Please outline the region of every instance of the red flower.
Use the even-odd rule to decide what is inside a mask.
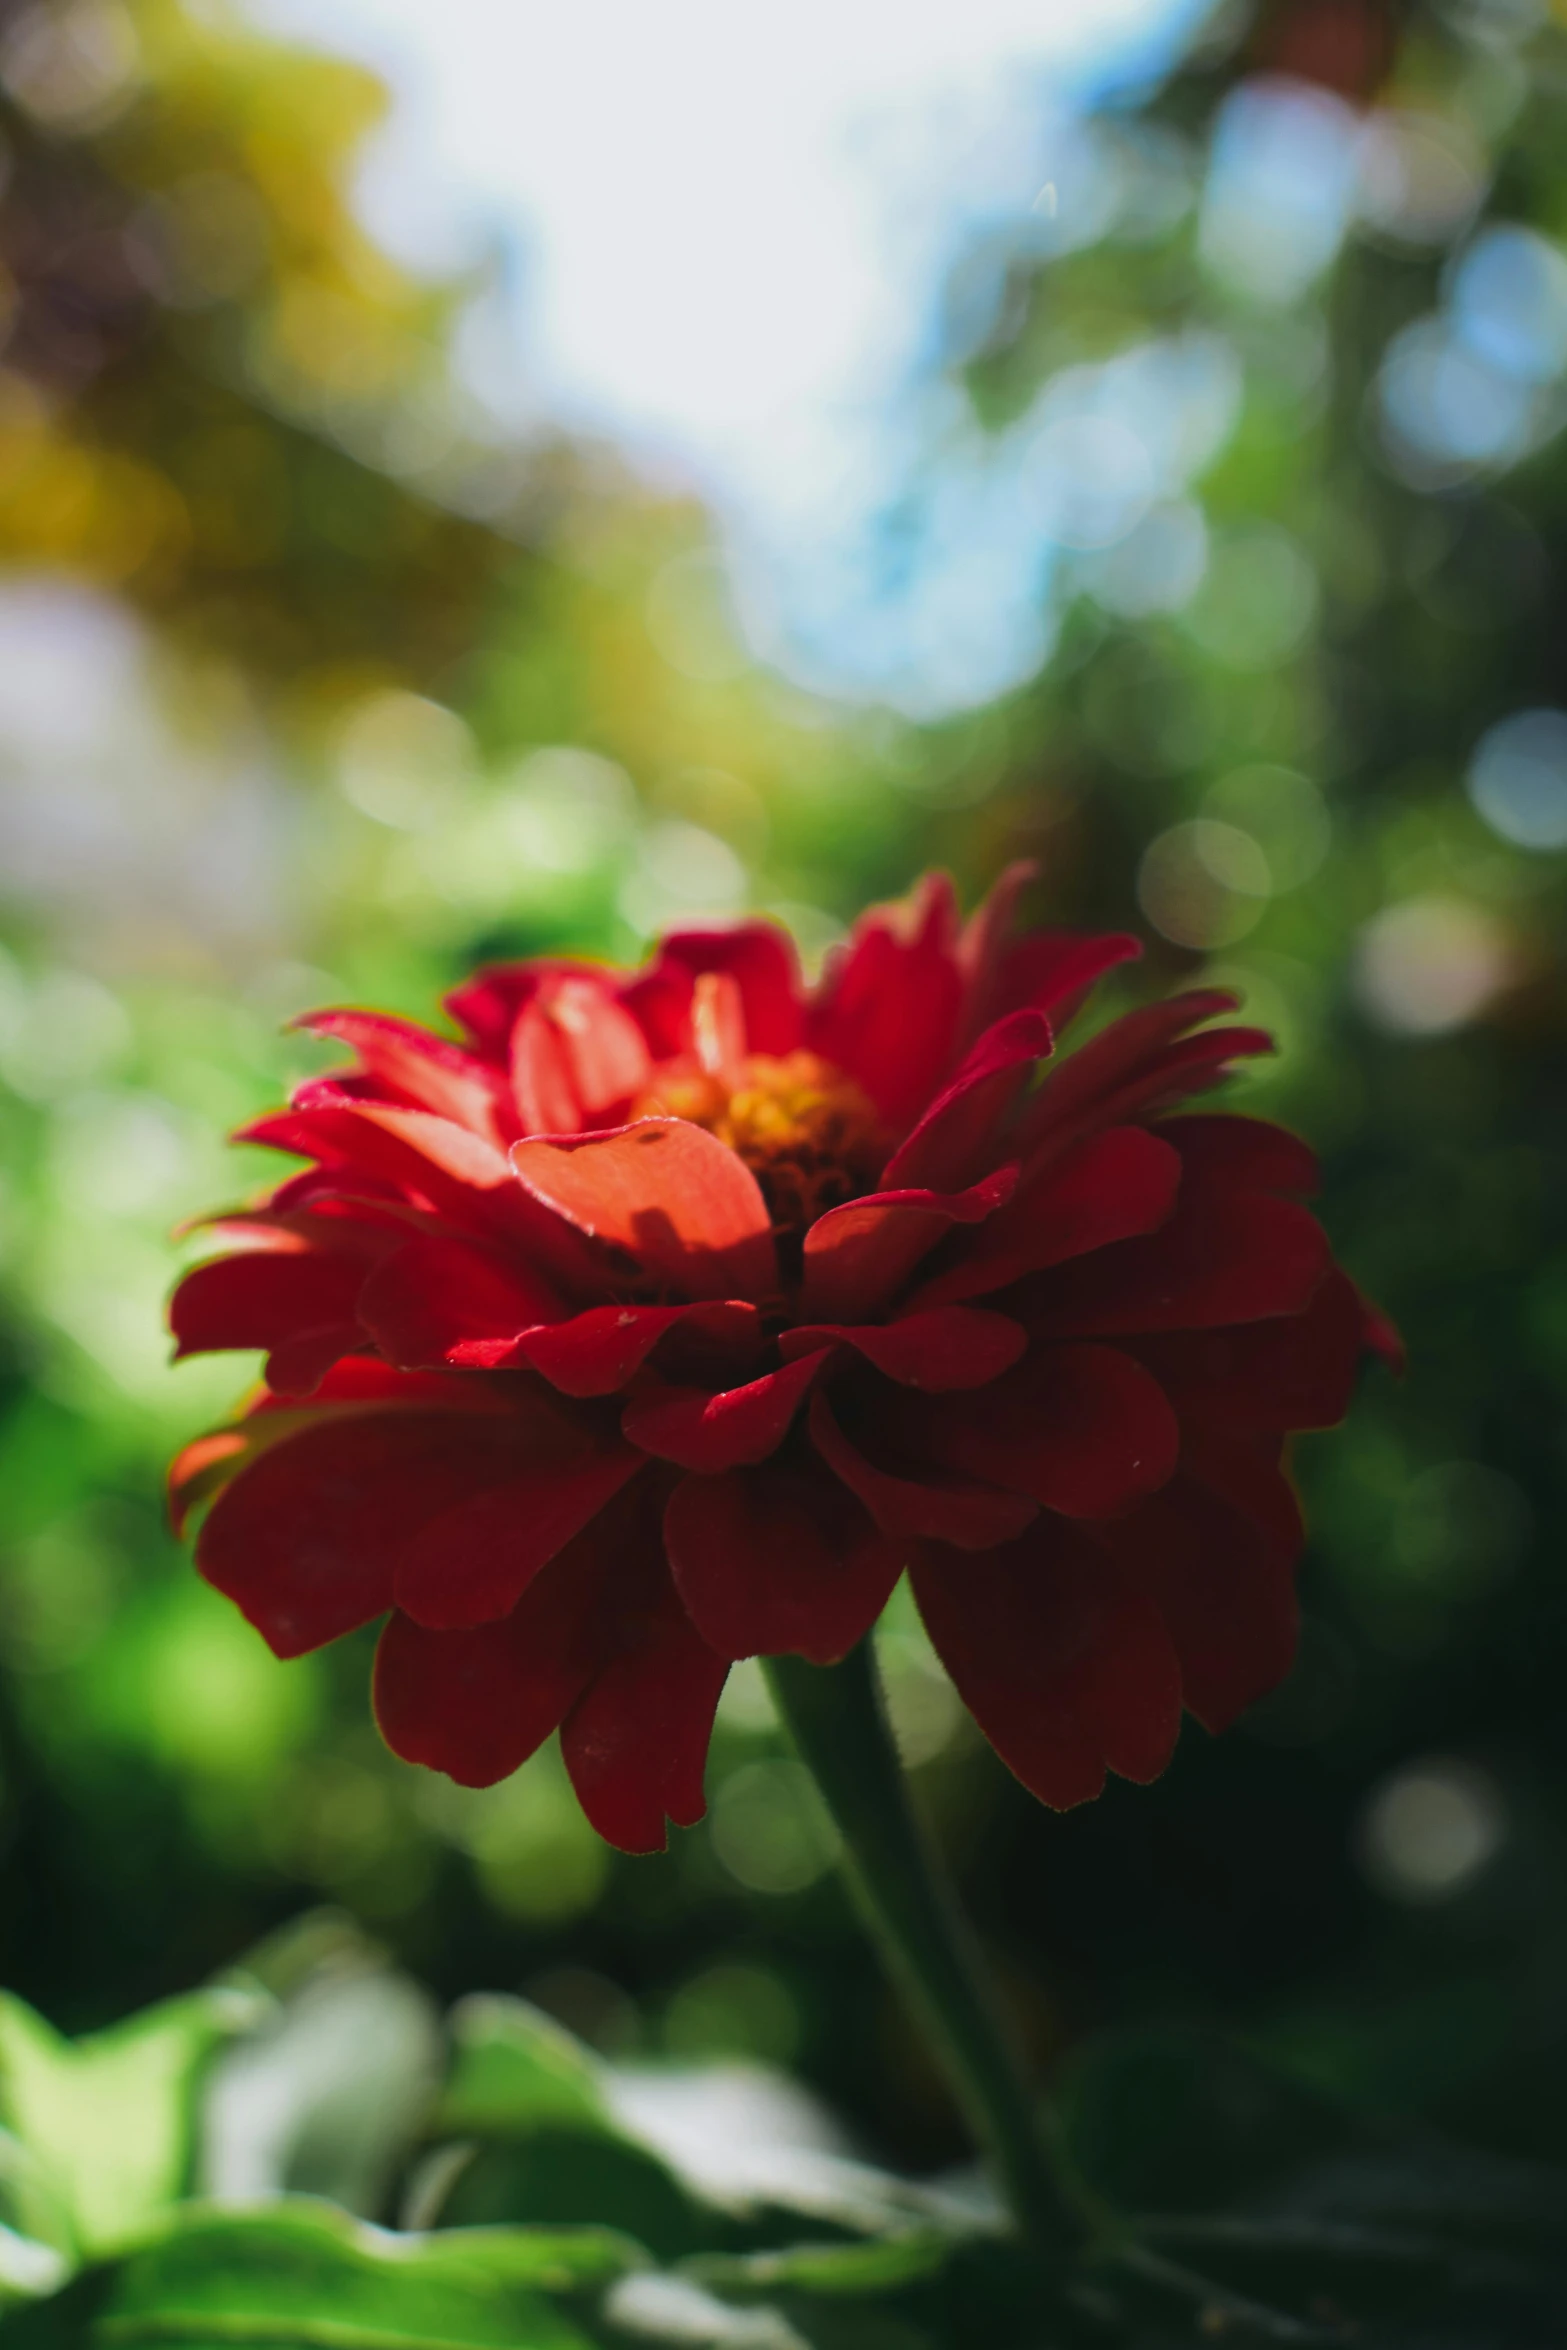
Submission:
[[[179,1350],[266,1348],[268,1389],[236,1426],[188,1447],[173,1472],[180,1513],[214,1496],[196,1543],[199,1568],[288,1657],[387,1615],[374,1674],[378,1721],[396,1752],[478,1785],[512,1772],[556,1726],[584,1810],[606,1838],[642,1850],[699,1817],[709,1727],[730,1660],[764,1652],[836,1661],[868,1630],[906,1569],[934,1643],[983,1730],[1022,1781],[1056,1807],[1095,1795],[1107,1770],[1148,1781],[1169,1761],[1183,1704],[1215,1730],[1277,1681],[1292,1657],[1300,1518],[1280,1460],[1287,1433],[1340,1419],[1368,1328],[1359,1299],[1297,1195],[1313,1187],[1311,1152],[1279,1128],[1242,1116],[1169,1115],[1270,1040],[1255,1028],[1206,1025],[1235,999],[1200,990],[1126,1014],[1057,1062],[1052,1043],[1099,974],[1138,951],[1127,937],[1006,936],[1021,870],[962,928],[945,878],[928,878],[906,907],[871,911],[809,990],[784,934],[766,924],[672,934],[640,974],[545,961],[484,970],[448,1000],[464,1043],[374,1013],[326,1011],[304,1025],[353,1049],[356,1067],[311,1083],[247,1135],[313,1162],[258,1206],[219,1219],[232,1250],[188,1274],[172,1305]]]

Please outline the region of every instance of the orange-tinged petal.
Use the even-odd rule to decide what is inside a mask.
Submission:
[[[579,1137],[529,1138],[513,1146],[512,1164],[525,1191],[597,1246],[612,1277],[651,1284],[678,1298],[763,1300],[777,1290],[778,1274],[768,1212],[756,1179],[736,1155],[706,1131],[682,1119],[654,1118],[604,1133]]]

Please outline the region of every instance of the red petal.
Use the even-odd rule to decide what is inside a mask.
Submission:
[[[430,1395],[420,1391],[450,1384],[418,1375],[404,1377],[377,1363],[353,1360],[334,1364],[307,1402],[266,1389],[256,1396],[242,1419],[196,1438],[180,1450],[169,1468],[168,1496],[171,1525],[177,1536],[185,1533],[191,1515],[269,1449],[305,1429],[313,1429],[367,1410],[416,1410],[453,1408],[450,1394]],[[347,1372],[350,1388],[357,1387],[362,1372],[371,1372],[415,1392],[388,1396],[377,1391],[361,1396],[341,1392]]]
[[[1216,1495],[1260,1532],[1275,1563],[1291,1568],[1301,1551],[1305,1531],[1298,1498],[1282,1466],[1282,1439],[1275,1433],[1256,1435],[1188,1426],[1184,1432],[1182,1473]]]
[[[370,1277],[359,1299],[359,1318],[381,1352],[401,1368],[414,1369],[442,1364],[481,1366],[514,1343],[519,1333],[540,1321],[556,1319],[566,1311],[557,1293],[526,1263],[468,1241],[420,1234],[393,1250]]]
[[[1037,1514],[1036,1505],[1024,1495],[980,1485],[918,1480],[876,1465],[843,1433],[819,1389],[811,1399],[809,1427],[812,1441],[825,1462],[864,1505],[883,1532],[896,1540],[926,1537],[976,1551],[1010,1539]]]
[[[805,1325],[782,1333],[778,1345],[785,1362],[834,1342],[850,1345],[885,1375],[898,1383],[933,1393],[983,1387],[1015,1363],[1028,1343],[1022,1327],[1003,1315],[982,1309],[954,1306],[906,1315],[888,1325]]]
[[[526,1223],[526,1204],[519,1196],[505,1154],[468,1129],[431,1113],[345,1097],[326,1098],[318,1087],[310,1107],[272,1114],[241,1130],[236,1139],[260,1143],[318,1160],[324,1167],[392,1185],[402,1197],[467,1229],[518,1228]]]
[[[882,1180],[887,1190],[917,1187],[957,1191],[989,1172],[997,1154],[996,1135],[1027,1082],[1035,1063],[1053,1050],[1049,1024],[1038,1011],[1019,1011],[996,1023],[974,1045],[954,1079],[937,1098],[884,1169]]]
[[[1362,1339],[1365,1347],[1376,1354],[1399,1376],[1406,1368],[1407,1354],[1403,1339],[1395,1324],[1374,1302],[1357,1291],[1362,1317]]]
[[[726,974],[737,983],[744,1020],[748,1051],[780,1057],[800,1047],[804,1029],[803,990],[794,945],[784,931],[769,923],[746,923],[727,929],[695,929],[672,932],[662,940],[650,979],[663,980],[683,1013],[688,1012],[693,978],[707,972]],[[669,1055],[689,1052],[691,1045],[689,1025],[671,1030],[662,1048]]]
[[[248,1250],[200,1264],[183,1278],[171,1301],[170,1320],[179,1360],[201,1352],[256,1347],[280,1352],[274,1386],[286,1392],[308,1392],[331,1363],[360,1343],[354,1303],[365,1274],[362,1262],[316,1249],[269,1247]]]
[[[580,1130],[585,1123],[581,1098],[573,1082],[570,1062],[558,1033],[536,1001],[525,1006],[518,1017],[512,1044],[510,1071],[512,1093],[523,1133],[570,1133]]]
[[[980,1223],[1009,1199],[1017,1181],[1017,1168],[1006,1166],[961,1193],[945,1194],[919,1189],[870,1195],[833,1209],[817,1219],[805,1234],[803,1260],[803,1310],[809,1318],[858,1323],[872,1319],[886,1306],[913,1268],[954,1226]]]
[[[1268,1031],[1253,1026],[1232,1025],[1205,1029],[1167,1047],[1156,1067],[1146,1072],[1133,1089],[1140,1114],[1153,1117],[1194,1093],[1209,1090],[1227,1079],[1236,1060],[1270,1055],[1277,1051],[1276,1041]],[[1131,1115],[1130,1108],[1116,1114]]]
[[[504,1070],[508,1064],[511,1035],[519,1012],[533,997],[552,966],[545,962],[532,961],[478,968],[462,986],[445,995],[442,1008],[468,1032],[481,1054],[490,1064]]]
[[[505,1100],[492,1072],[464,1048],[407,1021],[365,1011],[338,1009],[309,1013],[293,1024],[313,1034],[340,1040],[355,1050],[380,1099],[431,1112],[467,1127],[501,1148],[505,1143]]]
[[[224,1237],[233,1237],[241,1246],[267,1248],[286,1253],[311,1248],[373,1264],[401,1237],[429,1221],[386,1191],[374,1197],[333,1187],[337,1180],[314,1168],[286,1180],[263,1205],[221,1211],[190,1222],[182,1231],[209,1229]]]
[[[777,1289],[777,1270],[767,1208],[755,1179],[736,1154],[701,1128],[679,1119],[657,1118],[582,1138],[528,1139],[513,1146],[512,1165],[528,1193],[602,1248],[614,1269],[655,1281],[689,1300],[765,1299]]]
[[[1028,1111],[1024,1130],[1030,1148],[1060,1150],[1080,1135],[1164,1109],[1196,1087],[1219,1082],[1228,1060],[1240,1054],[1272,1050],[1271,1040],[1262,1031],[1238,1029],[1211,1030],[1187,1039],[1184,1033],[1220,1012],[1234,1009],[1238,999],[1226,990],[1190,991],[1122,1016],[1064,1059],[1056,1061]]]
[[[502,1073],[508,1070],[512,1035],[520,1012],[549,984],[567,977],[579,977],[602,984],[603,974],[593,965],[558,959],[535,959],[480,968],[460,987],[443,998],[445,1010],[468,1032],[484,1062]]]
[[[1034,859],[1021,859],[1006,867],[962,929],[956,955],[966,990],[964,1036],[971,1039],[1009,1010],[1020,1008],[1017,999],[1002,1001],[999,980],[1001,962],[1009,950],[1018,904],[1029,887],[1039,878],[1040,868]]]
[[[728,973],[708,971],[698,974],[693,990],[690,1016],[692,1040],[696,1058],[702,1071],[732,1089],[743,1081],[747,1056],[747,1041],[743,1002],[737,981]]]
[[[519,1115],[526,1133],[566,1134],[597,1124],[644,1090],[653,1064],[639,1025],[602,978],[577,973],[557,975],[545,982],[518,1015],[511,1041],[511,1078]]]
[[[1183,1476],[1106,1534],[1119,1559],[1156,1601],[1179,1655],[1185,1704],[1209,1730],[1218,1732],[1283,1678],[1294,1656],[1299,1620],[1288,1564],[1272,1555],[1256,1528],[1212,1493]]]
[[[327,1375],[311,1402],[311,1411],[324,1404],[382,1409],[445,1410],[465,1417],[480,1416],[505,1417],[511,1406],[501,1383],[477,1384],[473,1380],[442,1372],[404,1373],[370,1356],[341,1360]],[[284,1408],[269,1398],[259,1401],[250,1414],[251,1419]]]
[[[932,1458],[958,1472],[1027,1494],[1044,1506],[1071,1517],[1098,1518],[1113,1515],[1163,1484],[1175,1469],[1180,1444],[1177,1418],[1157,1381],[1128,1355],[1104,1346],[1066,1346],[1036,1350],[1025,1362],[983,1391],[924,1411],[925,1428]]]
[[[1095,981],[1107,971],[1142,955],[1140,941],[1126,934],[1080,934],[1050,931],[1023,939],[1002,958],[997,985],[997,1010],[1029,1007],[1051,1012],[1058,1031],[1068,1024]]]
[[[1178,1736],[1181,1696],[1178,1662],[1158,1607],[1099,1545],[1060,1518],[1048,1516],[1006,1547],[962,1558],[931,1546],[912,1566],[912,1580],[922,1616],[938,1653],[985,1735],[1022,1783],[1054,1809],[1067,1808],[1099,1794],[1107,1768],[1144,1784],[1166,1767]]]
[[[377,1720],[388,1745],[405,1760],[443,1771],[463,1785],[490,1785],[513,1772],[558,1727],[607,1650],[604,1598],[627,1551],[657,1537],[657,1524],[639,1487],[629,1487],[537,1575],[510,1614],[497,1622],[462,1631],[432,1631],[395,1612],[382,1635],[375,1666],[374,1697]]]
[[[1094,1136],[1022,1188],[965,1241],[957,1262],[916,1290],[910,1304],[925,1307],[991,1291],[1028,1274],[1159,1228],[1173,1209],[1181,1179],[1181,1160],[1170,1145],[1141,1127],[1118,1127]]]
[[[1135,1340],[1131,1350],[1157,1377],[1182,1416],[1241,1431],[1325,1428],[1337,1424],[1348,1408],[1362,1345],[1360,1307],[1353,1286],[1341,1272],[1330,1272],[1303,1314],[1208,1330],[1183,1331]]]
[[[970,1036],[1011,1011],[1028,1008],[1059,1013],[1057,1024],[1064,1026],[1095,979],[1113,966],[1142,954],[1138,940],[1123,934],[1036,933],[1016,943],[1008,943],[1018,899],[1039,874],[1037,864],[1027,860],[1008,867],[964,929],[959,951],[969,991],[965,1029]]]
[[[334,1415],[291,1433],[249,1463],[218,1496],[197,1538],[196,1563],[207,1580],[233,1600],[281,1657],[302,1654],[368,1622],[393,1604],[396,1560],[409,1534],[457,1503],[490,1462],[497,1421],[398,1411]]]
[[[699,1632],[719,1654],[736,1658],[757,1654],[799,1653],[822,1665],[841,1660],[876,1621],[903,1567],[903,1547],[880,1533],[857,1500],[810,1462],[774,1461],[750,1472],[688,1477],[677,1486],[665,1512],[665,1541],[677,1588]]]
[[[1320,1168],[1315,1154],[1304,1141],[1273,1123],[1248,1116],[1225,1114],[1205,1114],[1166,1119],[1158,1131],[1179,1150],[1189,1179],[1208,1187],[1312,1195],[1320,1188]]]
[[[365,1342],[357,1324],[344,1324],[305,1329],[272,1347],[265,1366],[266,1384],[276,1394],[293,1400],[314,1397],[332,1366]]]
[[[526,1613],[541,1594],[541,1576],[508,1619],[466,1631],[431,1632],[395,1611],[380,1636],[374,1667],[373,1700],[376,1719],[387,1745],[404,1760],[443,1772],[461,1785],[486,1788],[514,1772],[559,1724],[580,1691],[587,1673],[566,1641],[557,1651],[537,1639]],[[569,1629],[578,1630],[575,1611]]]
[[[715,1394],[689,1390],[670,1390],[635,1398],[621,1416],[624,1435],[643,1450],[692,1470],[710,1475],[764,1460],[781,1444],[806,1393],[828,1358],[820,1351],[742,1386]]]
[[[1296,1204],[1259,1194],[1182,1197],[1169,1223],[1148,1238],[1129,1240],[1031,1279],[1013,1308],[1032,1331],[1053,1336],[1093,1336],[1201,1328],[1301,1312],[1311,1299],[1330,1264],[1326,1238],[1312,1216]]]
[[[1240,998],[1232,991],[1223,989],[1187,990],[1122,1015],[1054,1066],[1049,1082],[1050,1096],[1067,1113],[1072,1114],[1134,1077],[1172,1041],[1205,1020],[1238,1008]],[[1043,1124],[1046,1106],[1042,1098],[1039,1107]]]
[[[667,1842],[666,1818],[681,1826],[693,1825],[705,1811],[703,1775],[714,1713],[729,1667],[700,1637],[680,1604],[664,1562],[633,1556],[602,1604],[616,1648],[565,1722],[561,1750],[584,1813],[605,1839],[629,1852],[661,1851]]]
[[[300,1427],[313,1424],[313,1414],[294,1405],[284,1408],[273,1397],[266,1406],[252,1411],[241,1423],[204,1434],[181,1449],[170,1466],[168,1482],[170,1517],[174,1534],[183,1535],[192,1512],[218,1492],[273,1443],[280,1442]]]
[[[426,1220],[423,1212],[409,1205],[392,1182],[344,1165],[305,1167],[281,1182],[271,1194],[265,1207],[224,1213],[209,1219],[215,1225],[273,1220],[279,1225],[306,1230],[310,1222],[323,1217],[337,1218],[349,1226],[410,1229]]]
[[[463,1442],[465,1466],[460,1486],[416,1526],[408,1525],[395,1546],[394,1585],[397,1606],[430,1629],[457,1629],[495,1620],[509,1612],[534,1575],[586,1525],[637,1470],[640,1458],[631,1447],[578,1418],[530,1380],[507,1419],[475,1424]]]
[[[895,1130],[911,1125],[944,1078],[958,1047],[966,984],[958,961],[956,910],[950,882],[944,874],[927,875],[905,906],[873,909],[860,920],[846,945],[832,956],[807,1020],[805,1041],[815,1051],[856,1080]]]
[[[743,1357],[754,1352],[761,1326],[755,1307],[741,1300],[668,1307],[602,1306],[527,1332],[517,1341],[516,1353],[563,1392],[580,1398],[608,1394],[623,1387],[667,1333],[679,1325],[695,1331]]]

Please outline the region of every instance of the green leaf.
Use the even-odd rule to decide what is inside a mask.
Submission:
[[[964,2198],[886,2172],[843,2151],[835,2123],[806,2089],[766,2068],[731,2061],[687,2068],[628,2068],[610,2075],[610,2096],[623,2125],[660,2153],[693,2194],[746,2228],[765,2232],[734,2248],[782,2247],[797,2239],[802,2225],[856,2235],[906,2235],[923,2230],[965,2236],[991,2223]]]
[[[202,2188],[225,2203],[251,2203],[283,2191],[321,2196],[369,2219],[388,2217],[395,2182],[422,2135],[445,2065],[446,2045],[434,2004],[419,1987],[362,1945],[339,1949],[324,1965],[297,1973],[261,2029],[216,2060],[204,2101]]]
[[[29,2299],[57,2290],[64,2282],[69,2272],[68,2263],[58,2250],[0,2225],[0,2307],[16,2299]]]
[[[544,2128],[516,2142],[471,2142],[463,2158],[453,2161],[438,2192],[419,2203],[421,2219],[437,2212],[443,2227],[464,2229],[512,2224],[567,2226],[600,2223],[625,2232],[663,2259],[675,2258],[714,2240],[716,2216],[703,2211],[652,2153],[604,2134]]]
[[[89,2270],[51,2300],[0,2318],[0,2342],[6,2350],[171,2350],[180,2345],[256,2345],[275,2350],[544,2350],[588,2350],[589,2336],[550,2296],[595,2291],[637,2267],[646,2256],[610,2231],[483,2230],[400,2237],[361,2223],[327,2205],[299,2199],[240,2214],[193,2206],[155,2240],[111,2264]]]
[[[686,2345],[688,2350],[815,2350],[778,2310],[754,2308],[740,2309],[721,2301],[688,2277],[655,2273],[629,2277],[613,2290],[604,2307],[613,2340]]]
[[[803,2224],[860,2234],[971,2233],[976,2223],[966,2208],[822,2145],[823,2117],[805,2092],[769,2073],[730,2064],[691,2069],[611,2071],[547,2017],[515,1998],[481,1997],[464,2001],[454,2014],[455,2063],[433,2123],[438,2149],[405,2208],[424,2225],[602,2221],[624,2229],[668,2262],[696,2252],[786,2243]],[[459,2160],[452,2141],[472,2149]]]
[[[884,2237],[868,2243],[807,2243],[744,2255],[701,2254],[682,2264],[682,2271],[719,2292],[739,2295],[787,2293],[835,2297],[868,2297],[894,2291],[923,2282],[940,2272],[954,2251],[952,2238],[932,2232]]]
[[[221,1988],[160,2004],[107,2031],[73,2043],[60,2036],[20,2000],[0,1994],[0,2117],[20,2146],[23,2158],[0,2178],[20,2232],[77,2259],[102,2254],[129,2240],[189,2188],[198,2092],[210,2059],[221,2044],[252,2025],[262,2007],[256,1996]]]
[[[463,2001],[453,2010],[450,2023],[454,2046],[453,2068],[434,2120],[437,2131],[449,2135],[514,2136],[539,2127],[565,2125],[617,2135],[594,2059],[588,2051],[548,2015],[520,1999],[481,1994]]]
[[[464,2227],[512,2222],[563,2224],[601,2222],[622,2229],[666,2260],[713,2241],[712,2222],[661,2156],[620,2126],[611,2109],[597,2060],[553,2020],[521,2000],[481,1995],[462,2002],[453,2013],[454,2066],[431,2125],[435,2137],[467,2143],[465,2159],[442,2150],[434,2174],[414,2190],[419,2218]]]

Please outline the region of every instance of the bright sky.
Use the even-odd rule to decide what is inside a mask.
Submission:
[[[776,568],[784,604],[809,591],[814,555],[896,489],[889,451],[918,432],[906,411],[945,265],[968,228],[1025,212],[1052,175],[1050,117],[1063,101],[1155,66],[1194,0],[793,0],[785,11],[746,0],[247,0],[259,22],[374,63],[396,91],[396,116],[365,171],[363,202],[372,227],[407,257],[445,265],[496,244],[510,256],[511,318],[472,339],[473,370],[492,402],[606,430],[631,449],[696,480],[758,569]],[[885,649],[858,666],[862,690],[876,691]]]

